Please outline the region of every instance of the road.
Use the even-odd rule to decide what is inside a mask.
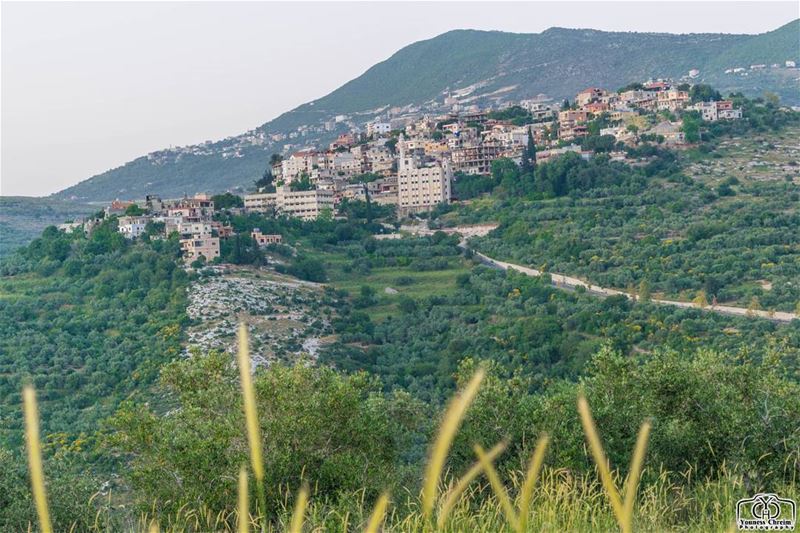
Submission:
[[[721,305],[701,305],[696,303],[653,298],[649,301],[657,304],[716,313],[724,315],[766,319],[774,322],[787,323],[800,318],[797,313],[777,311],[753,310],[741,307]],[[623,296],[632,300],[637,300],[639,296],[620,290],[598,286],[577,278],[557,273],[548,272],[554,287],[573,290],[582,287],[588,292],[600,296]],[[498,260],[472,249],[473,254],[485,264],[504,270],[514,270],[529,276],[539,277],[544,273],[532,268]],[[467,238],[475,236],[481,236],[496,228],[497,224],[482,224],[478,225],[447,228],[440,231],[450,234],[458,234],[463,237],[460,246],[467,249]],[[409,225],[400,227],[401,231],[415,234],[430,235],[436,231],[420,225]]]

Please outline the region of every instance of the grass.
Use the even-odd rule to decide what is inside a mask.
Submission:
[[[300,489],[292,507],[287,496],[277,516],[261,516],[262,500],[253,509],[248,500],[248,471],[243,465],[239,472],[239,496],[235,511],[217,514],[187,506],[157,523],[151,516],[142,515],[122,531],[229,531],[248,532],[252,525],[264,532],[341,531],[453,532],[604,531],[666,531],[699,532],[730,531],[736,500],[746,495],[741,477],[723,471],[716,479],[693,481],[676,484],[672,475],[662,471],[650,484],[640,486],[650,432],[649,421],[643,422],[632,455],[628,478],[618,483],[620,476],[609,465],[587,401],[579,397],[577,407],[599,477],[577,475],[569,470],[542,466],[549,442],[547,436],[540,437],[526,472],[508,472],[505,483],[493,463],[506,447],[502,442],[487,452],[475,445],[476,461],[459,480],[454,478],[444,469],[452,441],[483,380],[484,370],[478,370],[468,384],[455,396],[446,409],[430,451],[419,495],[409,490],[393,506],[389,494],[383,493],[371,507],[362,490],[343,505],[314,500],[307,486]],[[33,389],[27,386],[24,392],[26,431],[31,479],[41,531],[52,532],[47,505],[39,442],[37,409]],[[257,483],[264,478],[255,399],[250,382],[250,366],[246,329],[239,332],[242,389],[252,469]],[[782,496],[798,498],[798,487],[783,487]],[[109,531],[99,511],[94,531]],[[56,524],[59,530],[70,530],[66,524]],[[489,482],[475,483],[482,474]]]

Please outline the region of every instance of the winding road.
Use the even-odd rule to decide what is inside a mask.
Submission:
[[[603,297],[620,295],[632,300],[638,300],[638,296],[624,291],[598,286],[577,278],[562,274],[549,272],[545,273],[535,269],[496,259],[471,249],[474,255],[479,258],[485,264],[503,270],[514,270],[526,275],[537,277],[547,273],[550,277],[554,287],[573,290],[582,287],[588,292]],[[753,318],[759,318],[781,323],[788,323],[794,320],[800,320],[800,315],[791,312],[758,310],[726,305],[702,305],[692,302],[688,302],[653,298],[649,301],[657,304],[689,309],[694,309],[726,315]],[[466,240],[470,237],[484,235],[497,226],[485,224],[473,226],[464,226],[442,229],[446,234],[460,234],[463,238],[460,244],[462,248],[469,249]],[[431,234],[437,231],[418,226],[402,226],[400,230],[418,234]]]

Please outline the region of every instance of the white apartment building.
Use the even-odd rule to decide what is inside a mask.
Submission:
[[[367,124],[366,132],[369,137],[373,135],[377,136],[384,135],[388,134],[391,130],[391,124],[386,122],[371,122]]]
[[[150,218],[145,216],[124,216],[118,218],[118,232],[127,238],[132,239],[140,237],[145,231],[146,225]]]
[[[438,163],[428,166],[419,166],[415,159],[407,154],[405,143],[402,134],[397,144],[399,148],[398,179],[398,211],[402,214],[425,211],[441,203],[449,203],[451,196],[452,167],[449,160],[445,159]]]

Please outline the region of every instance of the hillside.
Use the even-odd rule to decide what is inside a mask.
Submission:
[[[552,28],[536,35],[468,30],[456,30],[406,47],[328,95],[302,105],[249,132],[217,142],[154,152],[98,175],[54,195],[60,199],[107,200],[118,198],[140,198],[147,194],[174,196],[201,191],[213,192],[248,187],[262,174],[270,154],[282,150],[287,142],[298,148],[327,141],[349,127],[362,125],[391,106],[404,107],[406,111],[440,111],[447,91],[466,103],[494,103],[544,94],[556,99],[570,97],[588,85],[617,88],[632,81],[655,77],[681,78],[691,69],[700,69],[700,76],[693,81],[713,84],[724,93],[738,91],[757,96],[768,90],[778,93],[785,103],[800,104],[796,69],[772,68],[740,74],[725,74],[725,69],[798,60],[799,19],[770,32],[756,35],[700,34],[679,35]],[[350,118],[327,130],[322,124],[340,114]],[[274,137],[295,133],[295,139]]]
[[[82,217],[97,211],[99,208],[87,204],[54,198],[44,198],[8,196],[2,196],[0,200],[0,257],[7,255],[37,237],[47,226],[60,224],[66,221]]]

